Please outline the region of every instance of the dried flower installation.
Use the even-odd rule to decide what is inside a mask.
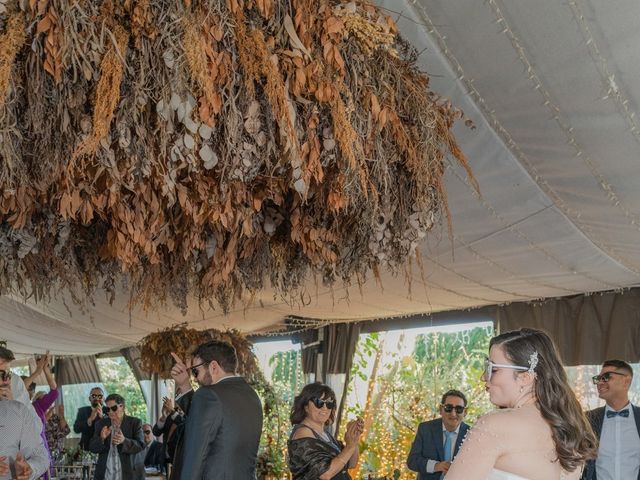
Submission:
[[[417,69],[415,51],[399,36],[393,20],[366,1],[315,0],[0,0],[0,293],[11,292],[38,299],[65,291],[81,304],[102,288],[113,296],[124,281],[134,303],[153,309],[170,301],[186,310],[188,297],[226,309],[245,292],[252,294],[270,285],[279,295],[294,296],[310,273],[319,275],[326,284],[364,278],[369,271],[401,268],[424,236],[448,213],[442,175],[449,157],[469,167],[450,130],[462,113],[429,89],[429,77]]]
[[[170,372],[174,362],[171,353],[176,353],[181,359],[188,360],[196,346],[211,340],[223,341],[230,344],[235,348],[238,359],[238,369],[237,373],[245,377],[251,382],[264,382],[263,376],[258,366],[257,359],[252,349],[253,344],[237,331],[233,330],[223,332],[215,329],[200,331],[188,328],[186,324],[179,324],[148,335],[141,340],[139,344],[143,371],[157,374],[162,378],[170,378]]]

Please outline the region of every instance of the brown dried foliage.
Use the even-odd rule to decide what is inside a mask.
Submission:
[[[235,348],[238,359],[238,369],[236,373],[245,377],[250,381],[258,379],[261,375],[255,355],[252,350],[252,344],[239,332],[235,330],[221,331],[214,329],[200,331],[188,328],[186,324],[179,324],[148,335],[139,341],[142,367],[148,374],[157,374],[162,378],[170,378],[170,374],[174,361],[170,353],[174,353],[184,361],[188,361],[194,349],[199,345],[208,341],[215,340],[222,341],[230,344]]]
[[[18,52],[25,43],[26,35],[25,29],[26,27],[23,17],[21,13],[15,13],[8,18],[5,31],[0,37],[0,109],[4,105],[8,92],[14,60]]]
[[[0,93],[6,94],[11,81],[20,82],[0,124],[0,291],[41,298],[65,290],[80,304],[103,288],[112,299],[122,284],[130,291],[130,304],[154,310],[169,301],[186,311],[190,297],[202,308],[220,305],[224,311],[240,300],[245,301],[270,284],[286,301],[297,303],[309,273],[319,274],[325,284],[355,279],[359,284],[369,271],[378,279],[382,268],[400,272],[421,241],[448,210],[442,176],[449,157],[469,167],[450,130],[462,114],[446,100],[429,91],[428,76],[416,69],[414,53],[398,35],[393,21],[368,3],[337,0],[211,0],[204,2],[106,1],[71,10],[66,3],[30,0],[31,14],[42,32],[29,39],[20,17],[11,17],[0,40]],[[150,351],[184,350],[196,340],[188,338],[164,345],[161,333],[146,342]],[[35,47],[29,55],[16,55],[25,42]],[[14,62],[18,61],[21,74],[10,77]],[[168,365],[156,363],[152,371],[167,371]]]
[[[114,40],[105,54],[100,66],[100,78],[97,87],[93,113],[93,129],[91,133],[76,149],[73,155],[73,159],[95,153],[100,141],[108,135],[115,109],[120,98],[120,88],[123,77],[126,52],[129,35],[120,25],[116,25],[113,30]]]

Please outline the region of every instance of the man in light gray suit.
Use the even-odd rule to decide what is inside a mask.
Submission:
[[[192,396],[186,422],[183,442],[180,478],[192,480],[248,480],[256,478],[256,461],[262,427],[262,407],[259,397],[253,389],[242,377],[236,376],[237,356],[234,347],[222,341],[211,341],[196,347],[190,366],[176,364],[173,370],[189,370],[201,386]],[[188,388],[185,384],[181,390]]]

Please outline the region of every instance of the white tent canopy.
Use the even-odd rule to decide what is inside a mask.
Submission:
[[[126,293],[120,294],[112,307],[102,297],[84,311],[61,298],[38,304],[8,297],[0,298],[0,324],[10,347],[19,352],[94,353],[130,345],[148,333],[187,320],[195,329],[232,327],[247,332],[275,330],[291,315],[329,321],[361,320],[451,310],[630,287],[640,284],[640,122],[637,116],[640,105],[640,2],[628,0],[614,2],[531,0],[391,0],[379,2],[397,21],[403,35],[418,49],[421,66],[431,75],[431,88],[463,109],[476,125],[474,131],[459,123],[455,132],[480,184],[482,196],[477,196],[460,167],[448,168],[446,184],[453,223],[453,252],[446,228],[434,232],[422,248],[426,285],[422,283],[420,270],[414,264],[410,294],[406,275],[384,275],[381,287],[371,277],[363,288],[337,286],[332,290],[310,283],[306,297],[290,303],[265,292],[239,305],[228,315],[192,304],[186,317],[172,305],[159,312],[128,311]]]

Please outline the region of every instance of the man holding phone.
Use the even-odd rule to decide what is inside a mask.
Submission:
[[[117,394],[110,394],[105,400],[108,415],[96,423],[94,434],[89,444],[90,451],[99,454],[95,473],[94,480],[129,480],[135,477],[135,457],[137,453],[144,449],[144,439],[141,419],[125,415],[125,402],[123,397]]]
[[[94,433],[94,427],[97,422],[105,416],[103,404],[104,392],[100,387],[95,387],[90,390],[89,398],[90,406],[79,407],[73,428],[75,433],[81,433],[80,445],[83,450],[89,451],[89,443]]]
[[[465,395],[457,390],[449,390],[443,395],[439,409],[441,418],[426,422],[420,424],[407,460],[407,465],[410,470],[418,472],[417,480],[437,480],[445,476],[469,428],[467,424],[462,421],[466,415],[467,403]]]

